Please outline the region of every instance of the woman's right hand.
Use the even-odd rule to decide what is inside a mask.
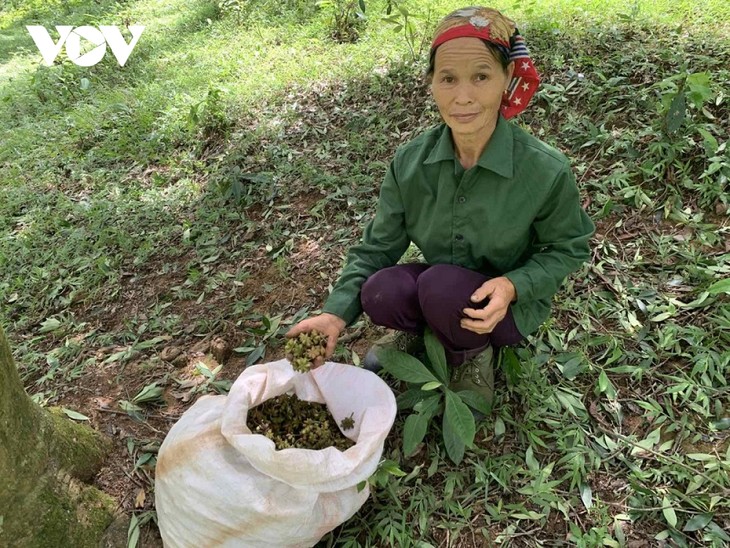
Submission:
[[[346,326],[346,322],[336,315],[329,313],[322,313],[320,315],[302,320],[288,331],[285,336],[289,338],[295,337],[301,333],[307,333],[316,330],[327,336],[327,345],[324,359],[318,358],[315,362],[315,367],[323,364],[325,359],[330,358],[334,352],[336,345],[339,336]]]

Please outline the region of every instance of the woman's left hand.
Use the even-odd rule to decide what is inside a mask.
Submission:
[[[489,280],[479,287],[471,297],[471,301],[476,303],[488,298],[489,302],[486,307],[480,309],[468,308],[462,310],[469,318],[461,319],[461,327],[479,334],[486,334],[491,333],[497,324],[506,316],[510,303],[516,299],[516,291],[511,281],[505,277],[498,277]]]

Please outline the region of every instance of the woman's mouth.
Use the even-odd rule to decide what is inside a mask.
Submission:
[[[472,113],[470,114],[452,114],[452,118],[458,122],[465,123],[467,123],[473,121],[478,115],[478,113]]]

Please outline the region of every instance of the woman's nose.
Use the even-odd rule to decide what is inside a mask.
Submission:
[[[465,105],[473,102],[472,95],[468,85],[459,85],[456,90],[455,99],[455,103]]]

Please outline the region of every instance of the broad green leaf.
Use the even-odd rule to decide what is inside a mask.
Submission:
[[[717,430],[725,430],[730,429],[730,417],[725,417],[721,419],[712,423],[712,426]]]
[[[433,381],[424,384],[421,386],[421,390],[424,391],[432,391],[444,385],[439,381]]]
[[[424,336],[425,344],[428,358],[434,370],[435,376],[444,384],[448,384],[450,377],[446,361],[444,348],[431,329],[427,329]]]
[[[246,367],[250,366],[254,364],[261,358],[264,356],[266,348],[266,344],[261,344],[253,351],[249,354],[246,360]]]
[[[147,464],[153,465],[156,464],[156,456],[151,453],[143,453],[137,460],[133,469],[136,470],[143,466]]]
[[[585,407],[581,401],[574,395],[563,390],[558,390],[555,394],[558,400],[564,408],[574,416],[578,416],[580,412],[586,411]]]
[[[539,470],[540,466],[539,462],[537,460],[534,456],[533,447],[530,445],[526,451],[525,461],[527,465],[530,470],[535,471]]]
[[[649,321],[654,322],[661,322],[666,320],[674,316],[676,312],[674,311],[667,311],[669,312],[664,312],[650,318]]]
[[[495,433],[495,437],[500,437],[504,435],[506,431],[506,427],[504,421],[499,417],[498,416],[495,420],[494,429]]]
[[[674,510],[668,497],[664,496],[662,504],[663,508],[662,509],[663,514],[667,522],[672,528],[676,528],[677,522],[677,518],[675,510]]]
[[[444,445],[448,456],[457,465],[462,461],[465,450],[465,444],[463,440],[459,435],[451,420],[448,419],[448,414],[445,410],[442,420],[442,429]]]
[[[270,319],[264,318],[268,320],[267,324],[267,332],[265,336],[264,335],[264,340],[266,340],[277,332],[283,316],[282,315],[278,315]]]
[[[152,339],[146,341],[135,343],[133,346],[134,350],[138,350],[139,351],[148,349],[160,343],[172,339],[168,336],[159,336]]]
[[[87,421],[90,420],[89,417],[75,411],[66,408],[62,408],[63,413],[73,420],[83,421]]]
[[[708,72],[692,73],[687,78],[687,86],[689,90],[687,94],[692,103],[698,108],[702,106],[706,102],[712,99],[714,96],[711,86],[710,76]]]
[[[511,517],[517,519],[538,520],[544,518],[545,514],[535,512],[530,510],[524,513],[519,513],[511,514]]]
[[[704,478],[697,474],[693,478],[689,483],[685,491],[685,494],[688,495],[692,493],[701,487],[704,483]]]
[[[396,462],[392,460],[385,460],[379,465],[379,469],[383,470],[389,474],[399,477],[406,476],[406,473],[401,470]]]
[[[703,128],[697,128],[698,132],[702,135],[703,139],[703,144],[708,155],[713,157],[717,150],[719,145],[717,140],[710,132]]]
[[[121,400],[119,403],[119,407],[135,420],[141,421],[145,418],[142,415],[142,408],[126,400]]]
[[[398,467],[398,463],[394,461],[390,460],[386,460],[381,466],[383,470],[392,476],[397,476],[400,478],[406,475],[406,473]]]
[[[715,295],[721,293],[730,294],[730,278],[726,278],[712,284],[707,290],[711,294]]]
[[[726,542],[726,543],[730,543],[730,537],[718,524],[712,521],[706,526],[708,532],[712,533],[715,536]]]
[[[582,355],[578,355],[571,358],[560,367],[562,373],[566,379],[571,380],[575,378],[587,368],[584,357]]]
[[[399,394],[396,398],[397,409],[400,410],[413,408],[420,401],[427,397],[427,395],[420,388],[416,387],[407,390]]]
[[[589,510],[592,506],[592,490],[589,484],[582,483],[580,487],[580,491],[581,499],[586,509]]]
[[[436,393],[430,395],[414,406],[414,411],[423,415],[428,421],[437,414],[442,398],[442,393]]]
[[[438,381],[438,379],[416,358],[406,353],[390,348],[381,348],[377,353],[379,361],[382,365],[384,370],[400,380],[412,383],[422,383]]]
[[[420,413],[414,413],[407,417],[404,425],[403,434],[403,449],[404,455],[408,456],[412,454],[416,448],[422,441],[426,433],[429,420]]]
[[[686,454],[687,458],[689,458],[693,460],[705,462],[708,461],[714,461],[715,459],[714,455],[699,453],[693,453],[691,454]]]
[[[472,390],[463,390],[456,393],[469,407],[480,412],[485,415],[489,415],[491,412],[491,405],[485,396]]]
[[[162,387],[158,387],[156,381],[144,387],[132,400],[132,402],[137,404],[150,402],[159,401],[162,397],[164,390]]]
[[[444,422],[449,424],[454,430],[466,446],[472,446],[476,430],[474,418],[472,413],[460,397],[450,390],[445,390],[445,399]]]
[[[710,513],[706,513],[693,516],[685,525],[682,530],[685,532],[691,532],[701,530],[705,528],[713,518],[714,514]]]
[[[603,393],[604,392],[605,392],[608,386],[609,380],[607,375],[604,370],[601,370],[601,373],[599,374],[598,383],[599,392]]]
[[[674,133],[679,129],[685,120],[686,112],[686,105],[685,94],[683,90],[680,90],[677,95],[673,99],[666,116],[666,125],[668,133]]]
[[[44,320],[39,331],[40,334],[45,334],[57,330],[61,326],[61,322],[57,319],[53,318],[49,318]]]

